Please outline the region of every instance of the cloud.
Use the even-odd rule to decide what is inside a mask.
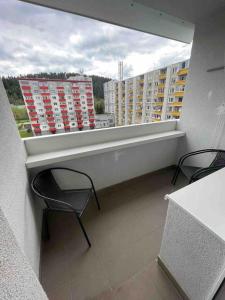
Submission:
[[[163,38],[113,25],[71,14],[29,4],[14,0],[1,0],[0,21],[0,68],[0,75],[13,75],[42,72],[46,71],[53,72],[77,72],[82,68],[86,74],[93,74],[116,78],[118,70],[118,61],[124,60],[124,77],[134,76],[152,69],[167,65],[172,63],[186,59],[190,56],[191,46]]]

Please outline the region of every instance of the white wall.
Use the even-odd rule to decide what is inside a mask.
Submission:
[[[1,262],[0,273],[0,299],[5,300],[12,299],[16,299],[20,300],[24,299],[41,300],[47,300],[47,297],[40,284],[31,266],[19,247],[12,230],[0,207],[0,258]]]
[[[29,192],[29,186],[25,164],[26,155],[24,146],[19,136],[13,116],[2,82],[0,80],[0,162],[0,208],[3,212],[11,228],[20,247],[27,257],[37,276],[39,272],[40,246],[40,222],[41,218],[40,209],[34,202]]]
[[[149,144],[133,147],[123,149],[86,157],[50,165],[53,166],[62,166],[71,168],[85,172],[91,176],[98,190],[130,179],[163,168],[173,165],[175,163],[177,143],[177,139],[172,139],[163,141],[155,142]],[[62,182],[63,186],[67,188],[71,187],[75,183],[70,182],[68,177],[64,177],[67,178]],[[44,169],[50,166],[46,166],[44,167],[31,169],[31,173],[32,175],[41,169]]]
[[[215,141],[215,135],[219,133],[220,127],[218,121],[217,109],[225,99],[225,74],[223,70],[212,72],[207,72],[207,69],[223,66],[225,65],[225,17],[224,14],[214,19],[208,20],[208,23],[204,23],[196,25],[196,29],[194,37],[192,52],[190,63],[190,70],[189,74],[183,102],[184,101],[181,119],[179,125],[179,129],[186,132],[186,137],[185,142],[180,143],[178,155],[183,153],[203,148],[214,147],[218,147],[225,148],[225,131],[223,131],[223,137],[219,146]],[[222,123],[225,119],[225,116],[222,117]]]

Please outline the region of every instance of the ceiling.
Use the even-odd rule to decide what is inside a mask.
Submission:
[[[135,2],[139,3],[144,5],[164,12],[171,15],[196,24],[201,20],[203,20],[211,16],[215,15],[223,10],[225,11],[225,0],[135,0]]]
[[[222,12],[225,12],[225,0],[141,0],[72,0],[20,0],[22,1],[40,5],[80,15],[117,25],[145,32],[188,43],[192,42],[194,31],[194,25],[215,15]]]
[[[194,31],[194,27],[193,23],[185,21],[175,16],[170,15],[153,8],[131,0],[62,0],[22,0],[22,1],[40,5],[76,14],[88,17],[113,24],[164,37],[187,43],[192,42]]]

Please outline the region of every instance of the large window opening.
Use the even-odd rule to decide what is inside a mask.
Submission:
[[[155,122],[171,119],[179,119],[182,112],[182,103],[187,79],[191,46],[167,39],[71,14],[20,2],[16,0],[3,0],[1,4],[3,8],[0,13],[1,28],[6,28],[0,34],[0,75],[3,81],[21,137],[28,137],[98,129],[119,126]]]

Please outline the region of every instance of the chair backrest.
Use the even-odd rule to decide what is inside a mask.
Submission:
[[[210,166],[214,167],[225,166],[225,151],[219,151],[216,155]]]
[[[36,175],[32,182],[32,188],[35,193],[39,195],[38,196],[43,198],[47,207],[53,209],[62,210],[66,210],[70,209],[67,204],[59,203],[56,201],[62,201],[61,198],[62,192],[57,183],[52,173],[52,169],[48,169],[43,171],[42,171]],[[54,200],[48,200],[43,197],[47,197],[52,199]]]

